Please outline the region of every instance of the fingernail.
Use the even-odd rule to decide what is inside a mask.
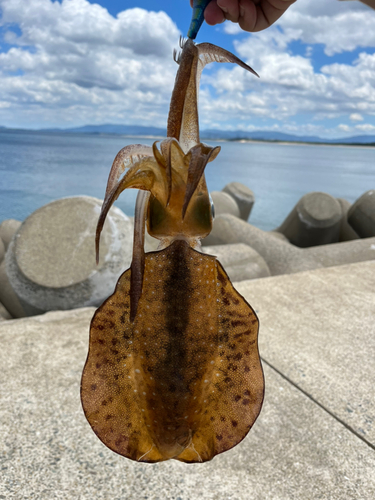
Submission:
[[[239,7],[240,17],[244,17],[245,13],[245,9],[240,2]]]

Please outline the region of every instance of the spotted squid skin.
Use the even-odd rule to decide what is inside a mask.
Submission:
[[[260,411],[263,399],[264,383],[257,345],[258,320],[252,308],[232,286],[224,270],[215,257],[199,253],[182,240],[177,240],[164,250],[146,254],[144,287],[134,324],[129,321],[130,301],[129,297],[130,269],[119,278],[115,292],[97,311],[92,321],[90,335],[90,347],[82,378],[81,395],[85,415],[96,434],[110,449],[128,458],[143,462],[158,462],[172,458],[189,463],[206,461],[238,444],[248,433]]]

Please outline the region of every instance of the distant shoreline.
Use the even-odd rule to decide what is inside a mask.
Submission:
[[[292,146],[297,145],[309,146],[313,145],[322,146],[343,146],[348,147],[375,148],[375,142],[366,143],[350,142],[301,141],[295,140],[263,139],[239,138],[204,137],[204,131],[201,135],[201,139],[205,141],[224,142],[251,143],[262,144],[262,143]],[[0,127],[0,133],[26,133],[52,135],[73,135],[96,136],[125,137],[123,138],[140,138],[157,140],[164,139],[167,135],[137,134],[111,133],[109,132],[90,132],[63,130],[45,130],[41,129],[37,130]]]
[[[249,139],[227,140],[226,139],[222,142],[229,142],[252,143],[273,143],[279,145],[286,145],[290,146],[297,145],[310,146],[312,145],[334,147],[338,146],[353,147],[359,147],[363,148],[363,147],[371,149],[375,147],[375,143],[340,143],[318,142],[295,141],[267,140],[253,139]],[[214,140],[216,141],[221,142],[221,140]]]

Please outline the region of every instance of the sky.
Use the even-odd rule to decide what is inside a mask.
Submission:
[[[190,0],[0,0],[0,126],[35,129],[109,123],[165,127],[177,66],[172,57],[180,36],[186,36],[191,16]],[[271,130],[300,135],[311,135],[330,138],[375,134],[375,11],[356,1],[320,0],[297,0],[274,26],[255,34],[241,31],[236,24],[229,22],[213,27],[204,24],[195,41],[214,43],[234,53],[257,71],[260,79],[234,65],[214,63],[207,66],[202,75],[199,101],[200,129],[255,130]]]

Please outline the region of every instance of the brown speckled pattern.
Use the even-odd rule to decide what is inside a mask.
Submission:
[[[136,318],[132,325],[129,320],[129,306],[130,269],[119,278],[115,293],[96,311],[91,325],[89,353],[83,373],[81,391],[83,407],[87,418],[95,433],[110,449],[133,460],[155,462],[173,458],[186,462],[206,461],[234,446],[244,438],[259,414],[263,400],[264,384],[257,343],[258,321],[254,311],[233,287],[219,262],[212,256],[202,254],[192,249],[184,241],[175,241],[172,245],[161,251],[146,254],[144,284]]]

